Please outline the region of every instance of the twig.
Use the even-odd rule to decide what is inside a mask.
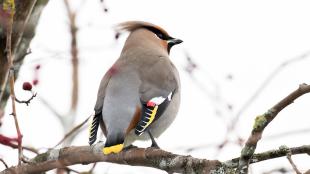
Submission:
[[[93,164],[91,168],[88,172],[88,173],[92,174],[94,169],[95,169],[95,168],[97,164],[96,162],[94,163]]]
[[[38,155],[39,154],[38,150],[32,147],[23,146],[22,149],[27,150],[34,153]]]
[[[15,101],[22,104],[23,103],[24,103],[28,106],[30,104],[31,100],[32,100],[36,97],[37,93],[36,93],[32,94],[32,96],[27,100],[20,100],[15,97]]]
[[[67,167],[65,168],[68,172],[72,172],[75,173],[80,174],[80,172],[71,168]]]
[[[56,147],[65,141],[66,139],[67,138],[77,131],[78,130],[85,124],[87,123],[89,119],[92,115],[88,117],[84,120],[84,121],[76,126],[67,133],[65,135],[54,147],[54,148]]]
[[[1,108],[0,111],[0,128],[2,124],[2,119],[4,115],[4,112]]]
[[[14,144],[19,142],[18,138],[12,138],[5,136],[1,134],[0,135],[0,144],[16,149],[18,148],[18,145]],[[27,150],[36,154],[38,154],[38,150],[35,149],[35,148],[23,146],[22,149],[23,149]]]
[[[308,134],[310,132],[310,128],[302,128],[304,129],[293,130],[280,133],[268,136],[267,136],[263,139],[268,140],[273,140],[277,138],[281,138],[286,136],[290,136],[298,134]]]
[[[4,95],[7,84],[9,74],[9,70],[5,72],[4,80],[0,90],[0,102],[2,102],[3,95]]]
[[[22,135],[20,130],[18,121],[17,116],[15,100],[15,96],[14,83],[15,85],[14,78],[14,71],[12,68],[10,71],[10,89],[12,105],[12,113],[11,115],[13,116],[16,129],[17,133],[18,143],[18,156],[19,162],[17,163],[21,164],[22,154]]]
[[[78,64],[79,60],[78,57],[77,38],[77,33],[78,29],[76,25],[76,13],[71,10],[68,0],[64,0],[65,5],[68,15],[70,23],[71,43],[71,52],[72,72],[72,87],[71,106],[71,111],[75,111],[77,106],[78,98],[78,92],[79,88],[78,75],[79,73],[78,68]]]
[[[243,174],[248,172],[248,169],[249,163],[255,151],[258,142],[261,138],[263,132],[265,128],[277,115],[280,111],[289,105],[294,102],[294,100],[303,95],[310,92],[310,85],[305,84],[301,84],[298,89],[294,91],[275,105],[265,113],[262,115],[256,117],[254,125],[251,134],[247,140],[243,149],[242,149],[240,158],[237,172],[241,173]]]
[[[6,162],[1,158],[0,159],[0,160],[1,161],[7,170],[8,166]]]
[[[278,168],[267,171],[262,173],[263,174],[271,174],[276,172],[277,173],[283,173],[283,174],[291,172],[292,171],[286,168],[282,167],[280,168]]]
[[[31,163],[31,161],[29,160],[30,159],[24,156],[22,158],[23,163]]]
[[[286,156],[289,162],[296,173],[297,174],[302,174],[298,169],[294,162],[293,163],[292,157],[292,153],[288,147],[286,146],[282,146],[279,148],[282,148],[287,151],[287,152]]]
[[[10,88],[10,92],[12,103],[12,113],[11,115],[13,116],[17,133],[18,147],[18,162],[19,166],[21,164],[22,156],[22,135],[20,130],[19,125],[17,118],[16,108],[15,101],[15,93],[14,86],[15,82],[13,61],[12,48],[11,49],[12,43],[12,39],[11,41],[12,34],[13,20],[15,12],[15,4],[14,0],[12,1],[5,2],[10,6],[8,10],[10,11],[10,17],[7,28],[6,41],[6,47],[7,57],[9,65],[9,70]]]
[[[61,168],[57,168],[56,172],[54,173],[59,174],[67,174],[65,173],[70,174],[70,172],[71,172],[75,173],[80,174],[81,172],[75,170],[68,167],[65,167]]]
[[[253,155],[249,162],[251,164],[260,162],[268,160],[286,156],[287,154],[287,149],[282,148],[280,147],[279,149],[266,151],[265,152],[257,153]],[[310,155],[310,145],[302,145],[304,146],[294,147],[288,148],[292,155],[302,154],[306,154]],[[223,163],[227,166],[231,168],[237,168],[240,160],[240,156],[239,158],[234,158]]]
[[[20,59],[15,59],[13,63],[15,64],[20,62],[25,59],[24,58],[24,57],[32,53],[32,50],[30,49],[26,51],[23,55],[18,58]]]

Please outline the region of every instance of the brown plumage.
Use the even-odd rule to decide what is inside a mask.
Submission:
[[[141,118],[141,108],[139,107],[137,107],[132,120],[131,121],[126,131],[126,135],[130,133],[137,125],[139,121]]]
[[[120,32],[124,31],[128,31],[131,32],[137,29],[146,28],[155,28],[159,30],[164,34],[168,36],[170,35],[162,28],[158,26],[151,23],[140,21],[128,21],[126,22],[121,23],[116,26],[116,30]]]

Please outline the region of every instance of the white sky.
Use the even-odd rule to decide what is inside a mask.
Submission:
[[[136,0],[127,1],[123,0],[105,0],[106,4],[109,9],[109,13],[104,13],[102,4],[97,0],[88,0],[80,9],[78,17],[78,42],[80,54],[80,98],[76,123],[80,122],[92,113],[100,80],[102,76],[112,63],[117,59],[126,36],[122,35],[119,41],[114,41],[113,25],[128,20],[141,20],[151,22],[163,27],[173,36],[181,39],[185,42],[173,48],[171,52],[171,58],[178,68],[180,72],[182,84],[182,104],[176,121],[158,140],[159,145],[164,149],[175,153],[186,154],[180,147],[189,147],[222,142],[225,137],[226,125],[256,90],[266,77],[285,60],[304,54],[310,50],[310,1],[266,0],[257,1],[241,0],[196,1],[174,0],[167,1],[163,0],[150,1]],[[34,89],[39,95],[50,102],[52,106],[62,113],[66,113],[70,104],[70,93],[71,89],[70,38],[68,27],[68,22],[62,0],[51,0],[43,13],[38,27],[36,36],[31,44],[32,54],[27,57],[21,70],[16,86],[17,96],[21,98],[29,96],[20,86],[25,81],[31,81],[33,77],[33,68],[38,63],[42,65],[40,73],[40,85]],[[310,57],[301,61],[291,64],[281,71],[242,115],[237,125],[236,131],[229,137],[233,141],[237,135],[247,139],[253,124],[255,116],[263,113],[285,96],[298,87],[300,83],[310,83]],[[263,139],[265,137],[288,131],[309,128],[309,109],[310,95],[305,95],[281,112],[265,131],[256,152],[260,152],[272,149],[277,149],[280,145],[295,146],[308,144],[309,132],[275,139]],[[29,107],[19,104],[17,110],[24,138],[24,145],[47,148],[54,145],[62,138],[63,134],[60,124],[53,114],[36,98]],[[201,158],[226,160],[239,156],[241,148],[237,145],[229,144],[218,155],[214,146],[191,152],[192,156]],[[97,171],[107,171],[113,173],[157,173],[160,170],[137,167],[131,167],[102,163],[97,166]],[[288,161],[284,158],[253,165],[253,173],[261,173],[277,167],[286,166],[290,167]],[[193,81],[183,69],[186,64],[185,51],[189,53],[199,67],[194,74],[200,85]],[[0,145],[0,157],[4,158],[11,165],[16,164],[17,151]],[[12,117],[6,116],[0,132],[6,135],[15,136]],[[309,157],[298,156],[292,158],[302,172],[309,169]],[[206,90],[232,105],[234,109],[230,112],[222,108],[220,103],[215,101],[206,94]],[[87,145],[87,129],[74,140],[73,145]],[[221,115],[215,114],[215,107],[220,111]],[[138,144],[142,146],[149,146],[149,142]],[[232,81],[227,79],[227,75],[233,75]],[[75,0],[75,8],[80,1]],[[8,106],[7,115],[12,110]],[[214,80],[219,88],[215,89]],[[0,165],[0,171],[4,166]]]

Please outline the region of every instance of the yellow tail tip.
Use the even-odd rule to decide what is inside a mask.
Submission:
[[[102,150],[105,155],[107,155],[111,153],[118,153],[122,150],[124,145],[122,144],[118,144],[113,146],[108,147],[104,147],[103,150]]]

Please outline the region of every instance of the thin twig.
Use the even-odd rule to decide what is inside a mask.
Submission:
[[[82,122],[76,126],[67,133],[65,135],[54,147],[54,148],[61,144],[62,143],[70,136],[74,133],[78,131],[83,125],[87,123],[89,119],[92,115],[88,117]]]
[[[1,158],[0,159],[0,160],[1,161],[7,170],[8,166],[6,162]]]
[[[61,168],[57,168],[56,172],[54,173],[59,174],[67,174],[65,173],[70,174],[70,172],[76,173],[78,174],[82,173],[78,171],[65,166]]]
[[[2,119],[4,116],[4,112],[0,107],[0,128],[2,124]]]
[[[288,136],[297,135],[304,134],[308,134],[310,132],[310,128],[302,128],[304,129],[293,130],[287,131],[280,133],[272,135],[267,136],[263,139],[268,140],[272,140],[285,137]]]
[[[4,80],[0,90],[0,102],[2,102],[3,95],[4,95],[7,84],[9,74],[9,70],[5,72]]]
[[[71,111],[75,111],[77,106],[78,100],[78,94],[79,86],[78,75],[79,73],[78,68],[78,64],[79,60],[78,57],[77,38],[77,33],[78,29],[76,25],[76,14],[70,7],[68,0],[64,0],[65,5],[69,19],[70,24],[71,44],[71,52],[72,72],[72,87],[71,106]]]
[[[253,155],[249,162],[250,164],[257,163],[264,161],[273,159],[281,157],[285,157],[287,154],[287,149],[282,148],[280,147],[279,149],[266,151],[265,152],[257,153]],[[302,145],[304,146],[294,147],[288,148],[291,152],[292,155],[302,154],[306,154],[310,155],[310,145]],[[234,158],[223,163],[227,166],[231,168],[237,168],[240,160],[240,157],[236,158]]]
[[[18,58],[20,59],[15,59],[14,62],[14,64],[21,62],[23,59],[24,61],[24,57],[32,53],[32,50],[30,49],[26,51],[23,55]]]
[[[18,121],[17,116],[15,100],[14,82],[14,70],[10,70],[10,89],[12,105],[12,113],[11,115],[13,116],[17,133],[18,143],[18,154],[19,164],[21,164],[22,154],[22,135],[20,130]]]
[[[292,153],[289,149],[289,148],[286,147],[286,148],[288,151],[286,156],[289,162],[296,173],[297,174],[302,174],[298,169],[295,163],[293,162],[292,157]]]
[[[23,103],[24,103],[28,106],[30,104],[31,100],[32,100],[36,97],[37,93],[36,93],[32,94],[32,96],[27,100],[20,100],[15,97],[15,101],[22,104]]]
[[[291,172],[291,170],[283,167],[279,168],[278,168],[267,171],[262,173],[263,174],[267,174],[278,173],[282,173],[283,174]]]
[[[5,136],[1,134],[0,135],[0,144],[10,147],[14,149],[17,149],[18,147],[18,140],[19,142],[18,138],[13,138]],[[32,147],[22,146],[23,151],[24,149],[34,153],[37,154],[39,153],[38,150]]]
[[[255,151],[258,142],[261,138],[264,130],[267,125],[276,117],[279,112],[289,105],[294,102],[294,100],[303,95],[310,92],[310,85],[305,84],[301,84],[298,89],[297,89],[283,99],[262,115],[256,117],[254,125],[251,134],[247,140],[243,149],[242,149],[240,158],[237,172],[243,174],[248,173],[248,167],[251,159]]]
[[[30,158],[28,158],[23,155],[22,159],[23,163],[30,163],[32,162],[28,159]]]
[[[67,172],[71,172],[79,174],[82,173],[78,171],[68,167],[66,167],[65,170],[69,171]]]
[[[96,162],[94,163],[93,164],[91,168],[88,172],[88,173],[92,174],[97,164]]]
[[[15,100],[15,96],[14,83],[15,85],[14,69],[13,60],[14,60],[12,52],[12,47],[11,49],[12,43],[12,39],[11,41],[12,36],[12,32],[13,22],[15,11],[15,2],[13,1],[9,1],[11,2],[6,2],[10,4],[10,17],[7,28],[6,41],[6,47],[7,57],[9,65],[9,70],[10,88],[10,92],[12,104],[12,113],[11,115],[13,116],[17,133],[18,145],[18,162],[19,166],[21,164],[22,156],[22,135],[20,130],[19,125],[17,118],[16,105]]]
[[[27,150],[36,154],[39,154],[39,152],[36,148],[25,146],[23,146],[22,149]]]

